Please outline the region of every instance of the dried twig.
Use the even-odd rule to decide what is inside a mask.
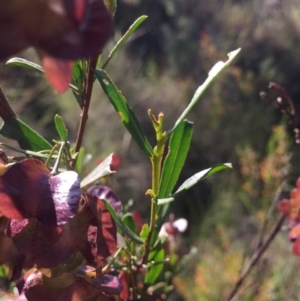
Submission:
[[[250,262],[248,264],[244,269],[227,298],[226,297],[226,301],[231,301],[237,293],[240,287],[249,274],[252,269],[256,264],[268,247],[269,245],[275,237],[280,230],[283,223],[285,219],[285,215],[281,213],[278,218],[276,222],[274,224],[269,234],[266,239],[254,253],[251,258]]]

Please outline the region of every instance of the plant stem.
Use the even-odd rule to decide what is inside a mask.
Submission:
[[[285,215],[281,213],[277,220],[274,224],[267,238],[253,254],[249,263],[244,269],[227,298],[226,297],[226,301],[231,301],[236,294],[237,294],[238,290],[243,283],[244,281],[247,277],[252,269],[256,264],[268,247],[269,245],[275,237],[276,235],[280,230],[283,223],[285,219]]]
[[[75,148],[73,153],[78,153],[80,149],[82,142],[85,129],[88,118],[88,114],[91,98],[94,80],[94,70],[96,67],[98,59],[98,55],[94,57],[90,57],[88,67],[86,79],[85,83],[85,87],[83,101],[83,105],[82,112],[80,120],[80,124],[78,130]],[[73,159],[70,164],[71,169],[74,169],[76,163],[76,159]]]
[[[151,210],[150,217],[149,234],[145,243],[145,253],[143,259],[143,263],[147,262],[150,250],[150,246],[153,234],[155,229],[157,216],[157,200],[159,191],[159,187],[161,174],[162,162],[165,146],[168,138],[165,132],[163,132],[163,126],[164,116],[161,112],[158,117],[158,119],[154,124],[153,122],[156,132],[157,145],[154,149],[154,152],[151,158],[152,170],[152,178],[151,201]]]

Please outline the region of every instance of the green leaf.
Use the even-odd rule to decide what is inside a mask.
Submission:
[[[51,150],[52,148],[51,144],[45,139],[31,128],[19,119],[17,118],[11,117],[4,122],[0,130],[0,134],[7,138],[15,140],[18,142],[21,148],[30,150],[35,151],[47,150]]]
[[[19,58],[16,57],[11,59],[6,62],[6,65],[12,65],[22,67],[30,70],[35,71],[41,74],[45,74],[44,73],[43,67],[37,64],[32,62],[25,59]],[[71,84],[69,84],[70,88],[75,91],[78,91],[78,88],[75,86]]]
[[[74,64],[72,76],[72,80],[75,85],[80,86],[82,81],[83,81],[84,77],[83,69],[82,68],[82,64],[81,60],[76,60]]]
[[[56,114],[54,119],[57,131],[62,141],[68,142],[68,131],[62,118],[62,117],[57,114]]]
[[[6,62],[6,65],[12,65],[22,67],[33,71],[37,71],[38,73],[43,74],[44,72],[43,67],[33,62],[29,61],[25,59],[19,58],[16,57],[11,59]]]
[[[136,224],[133,218],[131,213],[126,213],[122,218],[123,223],[129,228],[132,232],[137,233],[137,229]]]
[[[104,200],[106,208],[110,213],[116,224],[118,231],[121,235],[129,237],[130,239],[139,244],[143,244],[144,242],[142,239],[129,228],[126,225],[116,213],[115,211],[109,203],[108,201]]]
[[[75,170],[78,174],[79,173],[82,171],[83,162],[84,152],[85,151],[84,147],[81,147],[78,153],[76,159]]]
[[[110,100],[115,109],[120,116],[122,121],[127,129],[141,149],[147,153],[147,155],[151,157],[153,153],[153,150],[144,133],[137,118],[132,110],[129,106],[126,100],[122,94],[117,88],[111,80],[104,70],[95,70],[95,74],[103,89],[106,94]]]
[[[102,69],[105,69],[111,60],[117,52],[128,39],[136,30],[148,17],[144,15],[140,17],[130,26],[130,27],[128,30],[123,36],[117,43],[110,53],[107,59],[104,64],[103,63]]]
[[[180,273],[185,270],[190,261],[198,254],[198,249],[196,247],[192,247],[189,253],[183,256],[183,257],[180,261],[179,265],[177,265],[175,273],[177,274]]]
[[[223,62],[219,61],[219,62],[215,64],[209,73],[207,78],[204,83],[200,86],[199,86],[194,95],[191,101],[187,107],[181,115],[177,120],[174,125],[169,131],[168,129],[168,134],[171,134],[181,122],[181,121],[185,119],[187,115],[202,96],[204,93],[214,81],[233,61],[237,56],[241,50],[240,48],[234,51],[233,51],[228,54],[229,59],[225,62]]]
[[[179,176],[184,164],[189,149],[192,136],[193,128],[193,124],[187,120],[183,120],[178,126],[172,134],[169,143],[169,150],[163,166],[160,185],[158,194],[159,198],[162,198],[170,195],[174,187],[178,180]]]
[[[116,172],[113,170],[111,170],[111,166],[113,162],[113,155],[115,154],[111,154],[104,160],[93,170],[81,181],[81,188],[83,188],[93,183],[101,178],[112,174]]]
[[[148,257],[150,262],[153,264],[149,269],[149,270],[145,277],[145,283],[149,285],[150,285],[154,284],[157,278],[158,278],[162,271],[164,266],[163,262],[165,258],[165,252],[162,246],[161,247],[154,251],[150,252],[149,257]],[[158,262],[160,263],[155,263]]]
[[[186,180],[177,190],[174,194],[170,195],[168,198],[164,198],[158,199],[158,204],[161,205],[169,203],[175,200],[175,197],[181,193],[189,189],[195,185],[199,182],[216,173],[223,170],[230,169],[233,167],[230,163],[226,163],[224,164],[218,164],[211,168],[202,171],[195,174],[191,177]]]
[[[149,226],[148,224],[144,224],[142,227],[140,234],[140,237],[145,240],[146,240],[149,234]]]

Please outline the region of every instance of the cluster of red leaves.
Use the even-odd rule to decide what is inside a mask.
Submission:
[[[24,293],[29,301],[43,300],[47,301],[62,300],[115,300],[111,295],[120,294],[123,288],[117,276],[102,273],[102,269],[105,264],[105,258],[113,254],[116,248],[116,226],[103,201],[93,193],[93,188],[89,194],[81,194],[80,183],[77,173],[68,171],[53,176],[43,163],[35,159],[27,159],[14,164],[0,179],[0,212],[8,223],[1,227],[12,240],[17,249],[23,257],[19,260],[17,269],[22,270],[24,263],[36,266],[18,280],[20,292]],[[0,247],[0,263],[3,262],[4,252]],[[115,198],[114,203],[120,206]],[[107,195],[111,194],[108,190]]]
[[[1,1],[0,18],[0,39],[1,43],[0,52],[0,60],[8,57],[28,47],[33,46],[39,55],[47,77],[51,84],[57,91],[62,92],[66,90],[71,80],[73,63],[73,60],[86,58],[100,54],[111,33],[112,25],[112,17],[107,9],[103,0],[32,0],[28,1],[11,0],[7,1]]]
[[[290,193],[290,199],[285,199],[280,202],[278,206],[279,210],[284,214],[289,217],[289,221],[291,229],[290,233],[289,234],[289,240],[293,243],[292,250],[293,254],[299,256],[300,256],[300,178],[299,178],[296,183],[296,188],[292,189]]]

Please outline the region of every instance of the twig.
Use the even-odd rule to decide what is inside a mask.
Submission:
[[[88,112],[90,104],[93,86],[94,80],[94,70],[96,67],[98,59],[98,56],[95,57],[91,57],[90,56],[85,85],[85,90],[83,100],[83,105],[82,112],[80,120],[80,124],[78,130],[75,148],[73,153],[78,153],[80,149],[82,143],[84,132],[88,118]],[[76,158],[71,161],[70,168],[74,169],[76,162]]]
[[[263,241],[263,237],[265,233],[267,226],[269,218],[273,212],[280,199],[284,188],[286,184],[286,183],[285,179],[280,185],[276,191],[271,205],[267,213],[265,218],[260,232],[256,250],[260,247]]]
[[[277,234],[280,230],[283,223],[285,219],[285,215],[281,213],[278,218],[276,222],[274,224],[269,234],[266,239],[257,250],[253,254],[249,263],[245,268],[241,274],[239,278],[235,284],[229,295],[226,299],[226,301],[231,301],[238,291],[238,290],[245,280],[254,266],[261,257]]]

